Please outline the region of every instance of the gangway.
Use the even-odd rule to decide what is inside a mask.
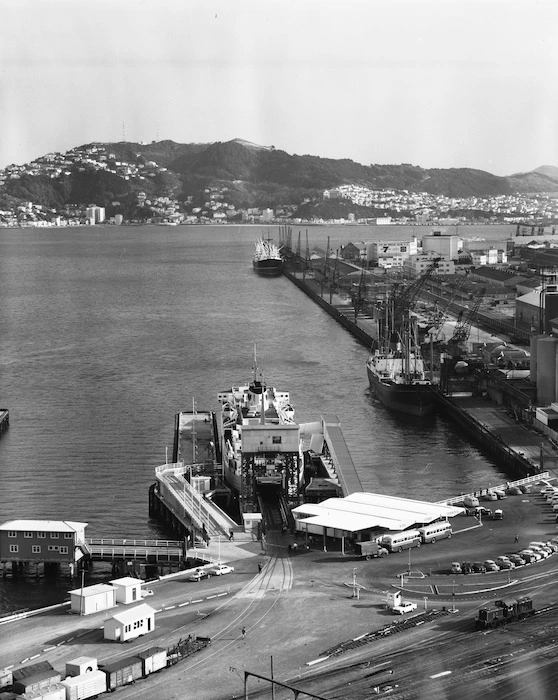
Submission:
[[[156,475],[159,492],[159,497],[173,514],[183,525],[185,529],[197,531],[197,535],[204,533],[204,537],[211,537],[228,536],[231,530],[238,529],[238,524],[216,505],[193,487],[185,477],[197,465],[185,465],[180,462],[171,464],[165,464],[156,468]]]

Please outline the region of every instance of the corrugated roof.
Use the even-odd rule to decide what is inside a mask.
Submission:
[[[383,528],[396,531],[408,528],[418,523],[428,523],[440,518],[453,517],[463,512],[464,508],[371,493],[359,492],[343,498],[330,498],[318,504],[304,504],[293,509],[294,513],[300,516],[298,521],[321,526],[355,532],[366,529]]]
[[[75,532],[86,527],[87,523],[67,521],[41,520],[27,520],[21,519],[17,520],[8,521],[0,525],[0,530],[29,531],[44,531],[67,532]]]

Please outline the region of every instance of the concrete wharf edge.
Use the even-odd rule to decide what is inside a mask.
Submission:
[[[479,445],[498,459],[499,463],[514,473],[524,476],[534,475],[543,471],[548,466],[543,464],[545,454],[557,466],[556,448],[546,436],[518,425],[517,421],[507,414],[505,408],[481,398],[468,397],[467,401],[460,397],[451,397],[436,391],[437,402],[444,408],[443,413],[461,428]],[[348,316],[354,314],[352,307],[342,302],[338,295],[327,291],[327,295],[331,297],[331,304],[315,290],[321,288],[315,280],[301,279],[285,268],[282,274],[293,283],[350,333],[356,340],[370,350],[375,338],[366,329],[366,325],[372,322],[368,319],[359,317],[356,323]],[[485,411],[488,405],[492,411]]]

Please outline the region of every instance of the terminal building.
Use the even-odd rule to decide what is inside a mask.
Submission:
[[[320,503],[306,503],[293,509],[296,531],[307,536],[323,537],[324,545],[328,538],[340,539],[343,551],[347,540],[351,544],[367,541],[379,541],[387,535],[421,527],[465,513],[464,507],[439,503],[434,503],[365,492],[354,492],[344,498],[330,498]]]

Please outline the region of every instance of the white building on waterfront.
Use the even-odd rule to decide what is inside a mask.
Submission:
[[[92,205],[86,209],[86,217],[88,221],[91,225],[104,222],[105,220],[105,208]]]
[[[416,237],[405,241],[375,241],[366,243],[366,259],[369,266],[376,266],[388,269],[394,267],[402,267],[405,260],[418,253],[418,241]]]

